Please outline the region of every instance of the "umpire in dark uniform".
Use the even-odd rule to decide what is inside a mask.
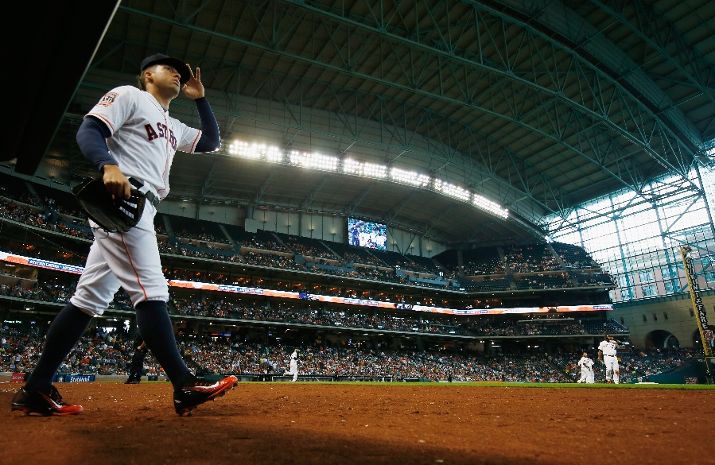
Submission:
[[[134,347],[134,352],[130,363],[128,380],[126,380],[125,384],[139,384],[143,374],[144,362],[148,349],[144,340],[140,336],[135,340]]]

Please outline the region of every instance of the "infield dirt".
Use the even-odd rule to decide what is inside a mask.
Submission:
[[[5,464],[173,464],[384,464],[572,464],[577,465],[630,464],[715,464],[715,390],[702,391],[647,389],[576,389],[386,384],[380,385],[299,383],[242,383],[224,397],[200,406],[191,417],[179,418],[173,411],[170,384],[162,382],[127,385],[119,383],[57,384],[66,401],[83,404],[85,410],[81,415],[65,417],[31,417],[9,410],[10,400],[18,384],[0,383],[0,401],[3,430],[0,436],[0,463]]]

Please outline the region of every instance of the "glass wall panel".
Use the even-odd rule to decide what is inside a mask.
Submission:
[[[578,245],[586,249],[605,271],[611,274],[618,287],[610,295],[615,302],[688,292],[679,247],[686,244],[693,248],[692,258],[700,287],[715,288],[715,245],[711,213],[715,202],[715,170],[701,168],[702,185],[695,170],[689,172],[689,181],[702,188],[697,189],[688,181],[678,176],[668,176],[654,180],[637,193],[626,189],[598,198],[577,207],[568,214],[568,225],[558,216],[546,218],[550,238],[556,241]]]

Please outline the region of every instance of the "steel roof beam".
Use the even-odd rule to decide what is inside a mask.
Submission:
[[[301,203],[301,208],[308,208],[312,203],[315,199],[326,183],[328,179],[328,176],[323,176],[317,184]]]
[[[690,155],[694,156],[702,142],[689,120],[679,111],[670,113],[666,118],[659,115],[662,105],[668,106],[669,98],[628,56],[609,41],[594,27],[560,1],[543,0],[536,3],[540,6],[535,9],[533,1],[521,0],[508,0],[500,2],[492,0],[461,0],[467,3],[527,29],[578,59],[583,65],[587,66],[639,103],[653,118],[663,118],[662,122],[675,138],[687,148]]]
[[[590,162],[594,159],[579,150],[575,150],[574,146],[563,143],[559,134],[550,134],[545,132],[539,128],[535,127],[508,115],[505,115],[497,110],[474,104],[468,104],[461,100],[445,95],[436,94],[418,89],[411,89],[404,85],[396,82],[386,80],[369,75],[346,70],[337,66],[297,55],[283,51],[281,54],[290,58],[326,68],[341,73],[346,73],[353,76],[358,76],[363,79],[379,83],[385,86],[396,88],[426,96],[431,98],[445,101],[457,105],[461,105],[484,112],[498,118],[515,123],[530,130],[561,143],[566,147],[586,157]],[[229,37],[214,31],[204,29],[189,25],[181,25],[190,29],[197,29],[209,35],[219,36],[231,41],[242,43],[243,45],[261,48],[267,51],[275,51],[262,44],[260,44],[236,37]],[[121,7],[138,14],[146,15],[165,22],[174,23],[175,21],[145,12],[125,7]],[[612,171],[605,169],[608,174],[620,180],[619,176],[615,175]],[[625,181],[624,184],[629,185]]]
[[[410,39],[391,32],[387,26],[380,28],[365,23],[363,18],[358,19],[310,5],[307,1],[281,0],[285,2],[321,15],[382,36],[412,48],[424,51],[436,56],[438,65],[431,68],[439,70],[443,67],[442,61],[447,61],[475,69],[486,70],[547,94],[553,98],[563,100],[581,112],[601,120],[609,126],[640,146],[662,164],[670,157],[663,157],[651,147],[646,134],[657,131],[659,136],[674,139],[667,146],[666,154],[680,157],[684,152],[692,157],[699,148],[692,142],[678,135],[665,123],[644,96],[638,97],[631,95],[633,89],[626,89],[613,73],[604,73],[602,63],[595,63],[584,58],[569,46],[505,13],[502,9],[495,9],[477,2],[465,2],[474,7],[475,25],[488,21],[479,16],[479,12],[486,12],[529,30],[534,36],[522,38],[522,43],[530,52],[533,69],[527,73],[519,72],[513,62],[519,55],[509,57],[509,47],[501,44],[509,42],[505,37],[490,37],[489,43],[479,43],[480,47],[492,47],[498,50],[502,59],[501,63],[487,61],[481,51],[477,60],[458,55],[454,46],[450,41],[444,42],[441,47],[425,43],[424,38],[420,38],[419,31]],[[572,74],[588,92],[571,95],[564,93],[566,80],[555,74],[551,80],[551,88],[537,83],[534,77],[545,71],[549,73]],[[624,119],[623,123],[613,120],[608,107],[604,106],[598,93],[610,86],[618,90],[616,100],[619,106],[627,106],[629,110],[618,115]],[[556,49],[569,53],[576,64],[570,63],[565,70],[550,69],[556,55]],[[536,35],[554,46],[544,54],[542,44],[537,47],[533,44]],[[437,94],[445,96],[444,79],[440,74]],[[428,15],[439,30],[439,25],[430,8],[426,5]],[[633,132],[629,127],[639,127],[652,124],[658,129],[647,128]],[[467,90],[462,89],[462,96],[467,101],[471,100]],[[445,34],[440,32],[433,40],[445,40]],[[658,98],[662,101],[667,99],[662,93]],[[680,126],[687,125],[687,121],[681,121]],[[380,23],[385,24],[385,19],[381,18]],[[447,17],[447,27],[451,23]],[[452,73],[458,75],[465,73]]]
[[[412,190],[404,197],[382,218],[384,224],[388,225],[392,225],[393,221],[397,218],[399,214],[406,206],[415,196],[419,191],[415,189],[416,190]]]
[[[368,184],[367,188],[364,189],[343,212],[347,216],[354,216],[355,212],[356,212],[360,205],[371,191],[375,184],[374,182]]]
[[[214,181],[214,175],[216,172],[219,162],[217,157],[212,160],[211,166],[207,175],[201,187],[200,191],[202,197],[208,194],[208,190],[212,185]]]
[[[641,0],[613,1],[590,0],[593,4],[616,19],[642,40],[652,49],[656,51],[681,73],[694,88],[707,97],[711,104],[715,105],[715,93],[711,87],[715,81],[715,74],[712,67],[706,63],[698,51],[686,43],[682,37],[668,21],[654,11],[652,5]],[[636,17],[632,21],[625,16],[625,11],[629,5]],[[711,120],[704,132],[713,124]]]
[[[275,170],[271,170],[268,175],[263,182],[259,187],[252,201],[253,204],[258,204],[263,201],[263,197],[271,182],[276,172]]]

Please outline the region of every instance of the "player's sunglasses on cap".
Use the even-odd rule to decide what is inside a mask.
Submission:
[[[182,61],[164,54],[158,53],[147,57],[141,62],[140,71],[142,73],[148,67],[159,64],[165,64],[171,66],[179,72],[180,76],[180,83],[185,84],[191,77],[191,71],[187,64]]]

